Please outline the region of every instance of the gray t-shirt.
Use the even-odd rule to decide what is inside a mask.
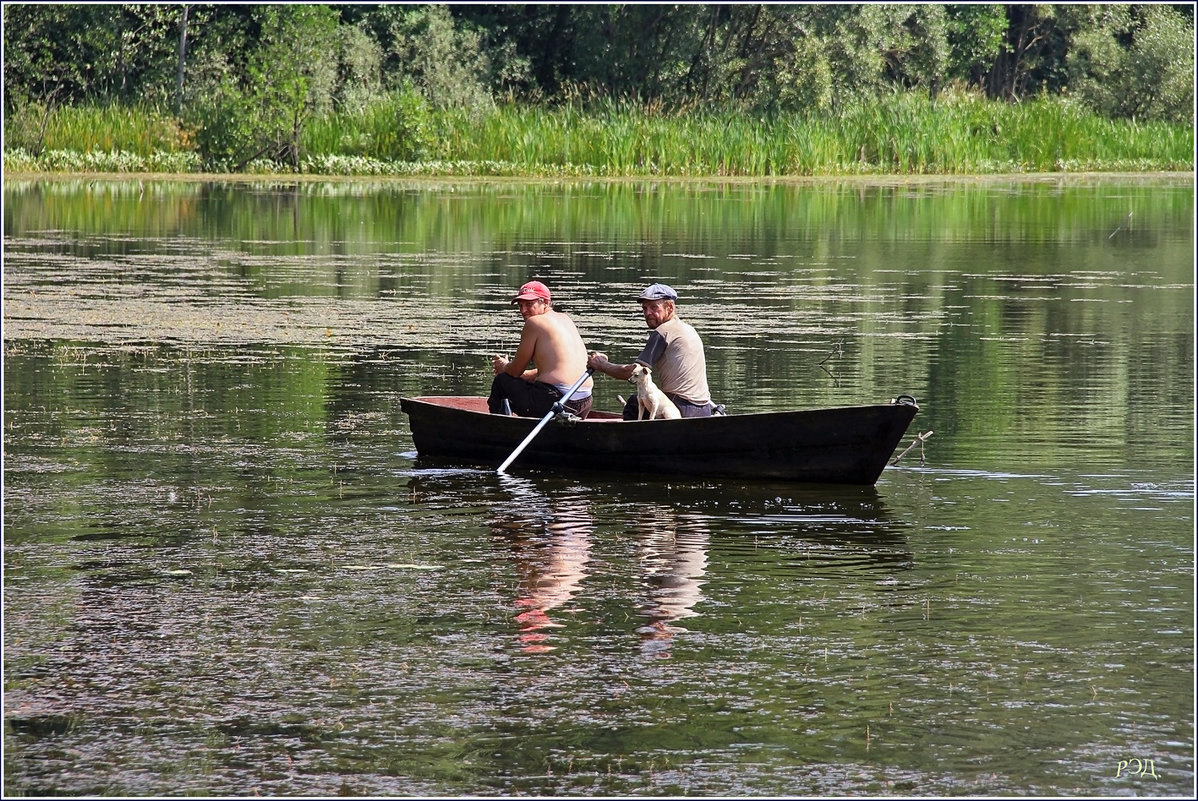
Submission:
[[[710,394],[707,382],[703,344],[695,329],[675,316],[651,331],[646,346],[636,361],[652,368],[655,383],[662,391],[697,405],[710,403]]]

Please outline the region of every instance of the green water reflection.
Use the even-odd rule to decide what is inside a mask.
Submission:
[[[239,184],[73,181],[4,184],[4,540],[5,788],[14,795],[416,795],[505,794],[640,795],[1180,795],[1193,790],[1194,180],[1189,177],[897,183]],[[869,490],[639,480],[428,465],[415,457],[399,396],[486,392],[489,352],[515,343],[511,290],[530,275],[549,282],[594,348],[631,357],[646,337],[633,297],[645,282],[664,279],[682,292],[681,313],[705,335],[714,393],[737,412],[885,400],[902,391],[920,399],[915,430],[935,434]],[[1158,777],[1116,775],[1120,760],[1152,759]],[[598,405],[613,409],[622,384],[598,382]]]

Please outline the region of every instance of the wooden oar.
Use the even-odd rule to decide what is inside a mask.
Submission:
[[[499,467],[497,472],[501,474],[505,472],[506,468],[515,460],[530,443],[547,423],[556,415],[564,411],[564,405],[593,373],[593,369],[589,368],[560,399],[554,403],[550,410],[539,422],[520,444]]]

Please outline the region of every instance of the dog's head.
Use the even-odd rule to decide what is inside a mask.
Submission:
[[[651,368],[638,363],[634,365],[630,378],[633,382],[642,382],[651,376],[652,370]]]

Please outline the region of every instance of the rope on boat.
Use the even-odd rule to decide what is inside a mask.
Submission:
[[[925,433],[919,434],[916,437],[907,448],[890,462],[891,466],[895,465],[913,449],[918,443],[921,452],[920,461],[920,465],[924,466],[926,462],[924,449],[923,446],[927,439],[932,436],[934,431],[930,430]]]

